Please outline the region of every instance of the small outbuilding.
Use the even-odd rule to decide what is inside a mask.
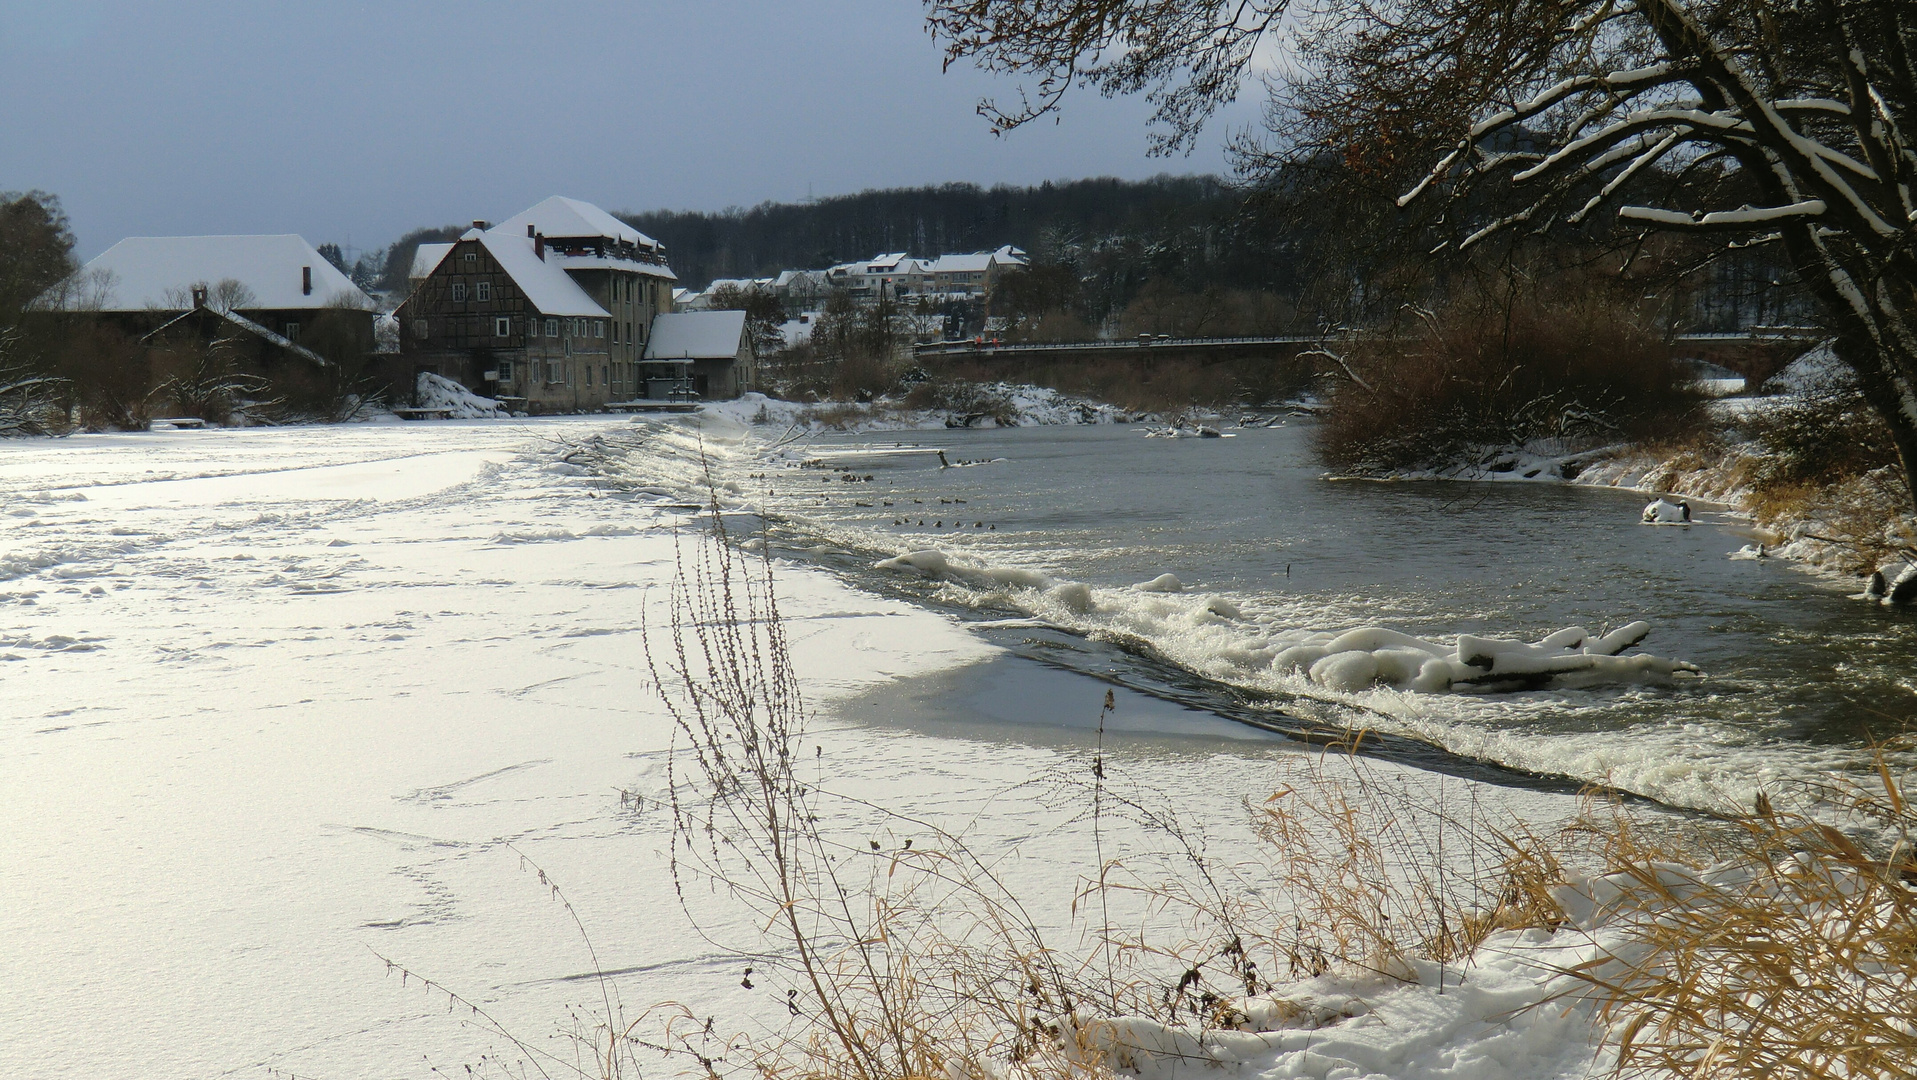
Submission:
[[[757,388],[757,362],[744,311],[735,310],[668,312],[656,316],[641,366],[641,379],[646,399],[665,400],[684,397],[687,390],[701,399],[730,399]]]

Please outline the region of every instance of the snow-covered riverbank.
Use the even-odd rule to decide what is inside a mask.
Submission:
[[[383,955],[456,989],[529,1039],[541,1040],[599,994],[585,948],[515,852],[527,853],[564,889],[629,1010],[670,998],[747,1026],[784,1015],[775,998],[740,985],[757,933],[711,904],[705,940],[683,919],[664,866],[663,757],[671,729],[649,686],[640,626],[657,625],[679,543],[703,535],[677,479],[662,473],[653,492],[613,486],[567,457],[583,438],[633,426],[622,417],[82,436],[0,443],[0,774],[7,777],[0,824],[8,855],[0,872],[0,1066],[14,1076],[427,1075],[502,1049],[496,1036],[447,1013],[447,1001],[384,974]],[[942,615],[852,591],[819,571],[782,563],[775,571],[824,773],[839,791],[946,824],[978,848],[1006,852],[1000,869],[1050,927],[1069,934],[1073,888],[1095,867],[1081,806],[1036,795],[1031,780],[1090,760],[1083,734],[1008,742],[1002,733],[919,735],[835,706],[880,687],[990,659],[996,651]],[[1279,1075],[1408,1075],[1389,1062],[1512,1062],[1510,1076],[1584,1076],[1591,1029],[1575,1016],[1508,1020],[1522,992],[1444,998],[1353,985],[1391,1024],[1353,1024],[1337,1053],[1260,1052],[1256,1071]],[[1107,766],[1167,792],[1224,864],[1253,856],[1243,803],[1305,778],[1309,758],[1290,747],[1131,736],[1106,741]],[[1573,800],[1450,780],[1449,797],[1503,816],[1551,823],[1574,812]],[[911,838],[900,826],[846,821],[888,845]],[[1444,784],[1413,770],[1377,767],[1397,784]]]

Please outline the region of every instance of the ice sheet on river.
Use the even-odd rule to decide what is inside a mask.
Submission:
[[[1213,627],[1220,636],[1215,655],[1245,673],[1262,670],[1281,676],[1300,676],[1325,689],[1351,693],[1378,687],[1425,693],[1453,691],[1492,692],[1641,682],[1700,674],[1695,664],[1644,654],[1622,655],[1650,634],[1650,624],[1638,620],[1598,636],[1579,626],[1559,630],[1536,642],[1462,634],[1450,646],[1379,626],[1335,632],[1269,628],[1246,619],[1238,604],[1217,595],[1184,596],[1177,579],[1168,573],[1129,590],[1101,590],[1079,582],[1059,581],[1034,571],[986,566],[936,549],[921,549],[876,562],[875,569],[946,581],[996,594],[1033,613],[1091,629],[1116,629],[1157,640],[1163,632]]]

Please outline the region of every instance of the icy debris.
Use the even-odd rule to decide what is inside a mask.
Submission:
[[[1888,606],[1917,603],[1917,562],[1906,561],[1890,563],[1873,572],[1868,579],[1864,597]]]
[[[933,579],[946,578],[967,584],[994,588],[1008,586],[1036,589],[1047,589],[1053,582],[1045,575],[1022,569],[989,567],[966,561],[954,559],[936,549],[925,549],[908,553],[875,563],[875,569],[916,573],[920,577]]]
[[[1271,666],[1280,673],[1302,673],[1313,683],[1342,692],[1354,692],[1378,686],[1429,693],[1451,690],[1500,690],[1523,689],[1555,683],[1598,681],[1633,681],[1700,672],[1693,664],[1648,655],[1620,656],[1650,633],[1648,623],[1634,622],[1600,637],[1592,637],[1582,628],[1567,628],[1534,643],[1461,634],[1451,648],[1385,628],[1364,628],[1292,646],[1275,655]]]
[[[1761,542],[1754,544],[1747,544],[1728,556],[1731,560],[1748,560],[1752,561],[1770,558],[1770,552],[1767,545]]]
[[[1688,503],[1681,500],[1672,500],[1661,496],[1644,507],[1641,520],[1644,524],[1659,525],[1688,525],[1692,522],[1691,509]]]
[[[510,530],[495,534],[489,542],[497,544],[516,544],[575,540],[588,537],[619,537],[639,535],[642,530],[632,526],[604,524],[590,527],[579,532],[559,528]]]
[[[1133,586],[1134,590],[1141,592],[1166,594],[1183,592],[1185,586],[1176,576],[1170,573],[1165,573],[1145,582],[1140,583]]]
[[[1351,694],[1379,687],[1423,693],[1455,691],[1498,692],[1613,682],[1641,682],[1700,673],[1691,663],[1648,655],[1621,656],[1651,632],[1648,622],[1633,622],[1598,637],[1579,627],[1560,630],[1534,643],[1466,634],[1447,646],[1387,628],[1371,627],[1332,633],[1272,627],[1260,617],[1249,617],[1232,599],[1214,594],[1182,597],[1167,588],[1177,580],[1168,574],[1131,588],[1103,590],[1079,582],[1059,581],[1030,570],[987,566],[935,549],[923,549],[877,562],[874,568],[967,586],[1007,600],[1057,624],[1092,631],[1115,631],[1163,643],[1201,643],[1216,675],[1244,678],[1299,676],[1327,689]],[[1008,588],[1028,591],[1002,595]]]
[[[511,544],[574,540],[578,538],[577,534],[565,529],[557,529],[535,530],[527,529],[501,532],[494,535],[490,542],[497,544]]]
[[[498,401],[476,395],[459,383],[430,372],[420,372],[417,378],[415,392],[418,407],[428,409],[446,409],[451,418],[460,419],[494,418],[504,414]]]

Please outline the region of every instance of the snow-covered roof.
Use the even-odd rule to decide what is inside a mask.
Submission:
[[[552,196],[493,227],[493,231],[524,235],[529,224],[549,238],[605,237],[653,249],[659,248],[657,242],[593,204],[560,196]]]
[[[676,274],[666,265],[610,256],[574,255],[556,252],[548,248],[548,259],[567,269],[606,269],[628,271],[669,281],[677,281]]]
[[[486,230],[492,235],[526,237],[530,231],[544,235],[549,241],[547,260],[572,270],[607,269],[635,272],[673,282],[677,277],[664,262],[664,249],[658,242],[625,224],[596,205],[556,195]],[[595,253],[571,253],[553,250],[553,242],[565,240],[605,240],[609,244],[595,247]],[[638,258],[622,258],[613,244],[628,245],[642,255]]]
[[[422,243],[417,247],[410,271],[410,277],[416,280],[428,277],[454,245],[450,243]]]
[[[554,258],[541,259],[535,252],[533,238],[495,230],[484,232],[474,229],[468,231],[460,240],[478,240],[512,279],[535,309],[542,315],[571,317],[576,316],[610,318],[610,313],[590,297]]]
[[[184,310],[191,307],[190,290],[197,284],[215,285],[229,279],[242,283],[254,299],[238,306],[246,310],[321,309],[342,301],[371,309],[374,302],[298,234],[221,236],[126,237],[86,264],[81,273],[104,282],[99,311]],[[310,268],[311,291],[304,291],[304,272]]]
[[[730,359],[738,354],[744,336],[746,312],[734,310],[667,313],[655,317],[645,355],[646,360],[693,359]]]
[[[995,263],[1002,265],[1026,265],[1025,252],[1006,244],[995,251],[964,254],[946,254],[933,261],[930,268],[935,273],[985,272]]]

